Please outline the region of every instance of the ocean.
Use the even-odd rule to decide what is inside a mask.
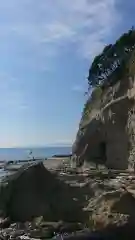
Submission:
[[[63,155],[70,154],[71,152],[71,147],[62,147],[58,146],[60,147],[46,147],[28,148],[0,148],[0,161],[7,160],[5,161],[14,160],[26,160],[32,158],[32,157],[37,158],[46,158],[50,157],[54,155]],[[30,153],[31,151],[31,155]]]

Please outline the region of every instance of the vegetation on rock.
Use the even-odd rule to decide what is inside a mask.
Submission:
[[[135,48],[135,31],[133,27],[126,33],[122,34],[118,40],[113,44],[108,44],[110,45],[105,46],[101,54],[97,55],[94,59],[89,70],[88,83],[88,90],[93,89],[91,96],[88,99],[84,105],[81,123],[86,120],[87,120],[92,110],[96,108],[96,104],[101,100],[103,93],[104,89],[115,84],[118,80],[122,79],[123,75],[127,74],[126,69],[127,63],[130,58],[132,52]]]
[[[134,50],[135,46],[135,31],[133,27],[128,32],[123,34],[115,43],[114,45],[110,44],[104,47],[102,53],[95,57],[89,70],[88,82],[89,88],[94,87],[101,85],[107,84],[111,84],[112,83],[108,80],[111,79],[112,81],[111,77],[113,73],[117,73],[117,80],[118,78],[118,74],[122,74],[121,73],[124,68],[123,66],[132,51]]]
[[[100,98],[101,100],[102,92],[103,92],[101,87],[99,86],[97,86],[93,91],[90,97],[84,105],[82,117],[82,121],[86,120],[88,117],[90,113],[95,106],[98,101],[99,103]]]

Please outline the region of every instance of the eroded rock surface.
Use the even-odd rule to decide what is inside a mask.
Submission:
[[[123,77],[117,80],[114,84],[103,89],[101,94],[99,98],[95,99],[90,98],[88,101],[88,107],[90,104],[90,110],[87,115],[82,117],[77,135],[76,140],[73,147],[73,154],[76,161],[79,165],[83,165],[84,162],[92,162],[105,164],[108,168],[117,169],[134,169],[135,155],[135,89],[135,66],[134,61],[135,57],[135,53],[134,51],[130,59],[127,63],[126,67],[123,71]]]
[[[86,220],[86,225],[92,232],[99,233],[98,237],[101,236],[103,237],[100,239],[108,239],[109,235],[113,239],[120,239],[122,236],[125,239],[129,239],[129,237],[135,236],[134,226],[135,222],[135,215],[134,211],[135,207],[135,176],[129,172],[123,171],[124,172],[118,171],[109,171],[105,170],[99,171],[91,170],[84,174],[76,176],[76,186],[80,186],[82,192],[85,196],[85,201],[83,201],[83,210],[90,216]],[[75,176],[68,176],[68,181],[72,187],[75,185]]]
[[[135,174],[125,171],[108,171],[105,169],[101,171],[93,170],[78,174],[72,173],[55,172],[55,174],[50,173],[44,168],[43,164],[38,164],[22,171],[5,180],[3,189],[0,194],[0,199],[1,215],[3,219],[0,224],[1,231],[0,232],[2,239],[9,239],[12,235],[12,239],[48,239],[58,236],[54,239],[61,239],[62,236],[65,239],[109,239],[106,237],[111,237],[111,239],[119,239],[119,237],[124,236],[127,240],[131,234],[135,236],[134,226],[135,220],[135,216],[134,212],[135,206]],[[48,211],[45,205],[51,206]],[[4,205],[4,200],[4,196],[6,200]]]

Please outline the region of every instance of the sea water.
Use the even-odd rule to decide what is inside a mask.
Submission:
[[[0,161],[6,160],[4,161],[15,160],[26,160],[34,157],[35,158],[45,158],[52,157],[54,155],[63,155],[70,154],[71,152],[71,146],[62,147],[58,146],[60,147],[47,147],[23,148],[0,148]]]
[[[51,157],[54,155],[66,155],[71,153],[71,147],[67,146],[69,147],[61,146],[63,147],[48,147],[26,148],[0,148],[0,161],[7,161],[14,160],[12,161],[20,160],[20,161],[26,160],[30,160],[30,158],[39,158],[37,159],[45,158],[43,159]],[[3,176],[13,173],[11,172],[3,170],[5,169],[0,169],[0,182]],[[20,163],[21,166],[21,161]]]

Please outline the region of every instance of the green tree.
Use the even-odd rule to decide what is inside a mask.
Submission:
[[[118,68],[120,68],[119,72],[121,72],[123,64],[123,63],[127,58],[131,52],[132,52],[135,47],[135,31],[133,27],[128,31],[128,32],[121,35],[119,39],[114,43],[116,44],[110,44],[104,47],[102,53],[95,57],[93,61],[89,70],[89,74],[88,79],[89,88],[92,87],[98,86],[104,84],[106,84],[107,80],[108,82],[112,73],[113,74],[116,70],[118,73]]]

